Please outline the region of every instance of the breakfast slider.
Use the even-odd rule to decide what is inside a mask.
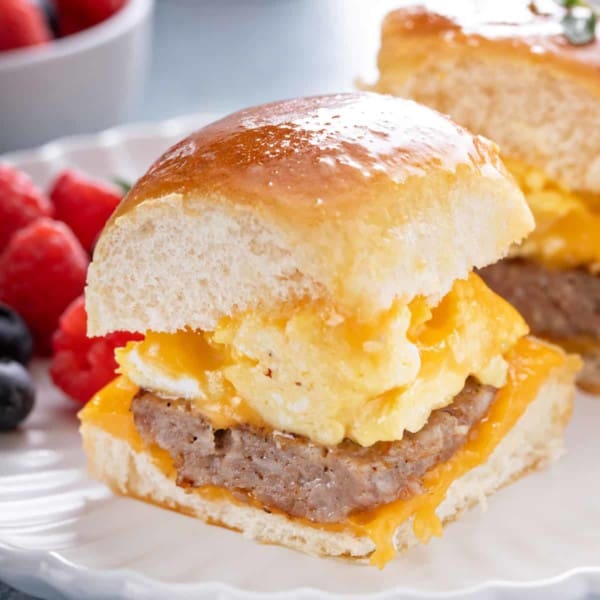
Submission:
[[[534,333],[581,354],[586,362],[579,378],[581,387],[600,393],[600,47],[593,11],[583,6],[567,9],[550,0],[510,0],[499,2],[464,0],[455,2],[426,2],[404,7],[388,15],[384,22],[379,60],[380,79],[375,87],[380,92],[409,97],[450,115],[458,123],[495,141],[500,146],[503,160],[522,188],[535,217],[536,230],[504,260],[480,273],[492,288],[510,301],[523,315]]]
[[[373,94],[343,94],[285,101],[244,110],[203,128],[167,151],[134,186],[101,234],[89,272],[86,293],[89,335],[128,330],[145,336],[116,351],[120,375],[92,399],[80,414],[84,443],[92,472],[118,492],[243,532],[247,536],[314,554],[362,559],[382,567],[398,551],[441,534],[442,526],[495,490],[558,456],[570,410],[578,359],[549,344],[527,336],[528,328],[515,309],[491,291],[473,271],[503,257],[512,245],[530,232],[534,221],[518,187],[506,171],[493,144],[472,135],[442,115],[410,101]]]

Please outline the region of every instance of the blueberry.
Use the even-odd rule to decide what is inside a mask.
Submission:
[[[53,33],[54,37],[59,37],[59,31],[57,17],[57,12],[55,4],[53,0],[34,0],[34,3],[37,4],[41,11],[44,15],[47,23]]]
[[[15,360],[23,364],[27,364],[31,358],[33,346],[32,337],[25,323],[16,312],[6,305],[0,303],[0,360],[5,359]]]
[[[15,428],[26,418],[33,408],[35,397],[35,388],[29,373],[23,365],[15,361],[0,361],[0,431],[7,431]]]

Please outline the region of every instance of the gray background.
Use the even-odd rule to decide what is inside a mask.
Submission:
[[[217,112],[228,111],[266,101],[296,96],[341,91],[352,89],[356,76],[373,77],[381,18],[388,10],[399,4],[399,0],[158,0],[155,13],[153,54],[148,83],[138,108],[131,117],[131,121],[154,121],[189,113],[202,111]],[[12,590],[0,582],[0,600],[23,600],[30,597]]]

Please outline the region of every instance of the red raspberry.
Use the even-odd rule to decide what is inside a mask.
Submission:
[[[0,0],[0,51],[47,43],[52,36],[41,9],[36,5],[28,0]]]
[[[51,363],[50,370],[54,383],[69,396],[78,402],[85,403],[98,391],[114,378],[117,365],[114,355],[114,349],[125,345],[128,341],[143,339],[142,335],[121,332],[113,333],[103,337],[87,338],[86,333],[87,316],[85,310],[84,299],[82,295],[71,303],[60,318],[59,328],[54,335],[53,340],[54,353]]]
[[[47,353],[50,348],[50,338],[56,327],[60,316],[67,305],[83,292],[88,264],[88,257],[71,230],[63,223],[46,218],[40,218],[14,234],[0,259],[0,300],[12,306],[25,320],[33,334],[37,353]]]
[[[122,8],[127,0],[54,0],[58,17],[59,33],[63,36],[78,32],[104,21]]]
[[[121,200],[121,195],[110,187],[90,179],[83,175],[73,171],[67,170],[62,172],[56,180],[50,193],[50,197],[55,207],[56,217],[69,225],[85,249],[91,253],[95,241],[106,222]]]
[[[52,216],[53,207],[45,195],[39,191],[27,175],[6,164],[0,163],[0,254],[7,245],[14,232],[24,227],[36,219],[43,216]]]

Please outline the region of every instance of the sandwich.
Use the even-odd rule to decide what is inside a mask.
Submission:
[[[552,1],[507,0],[499,3],[464,1],[456,2],[432,2],[404,7],[388,15],[384,22],[378,63],[380,76],[375,88],[379,92],[412,98],[451,116],[454,120],[470,130],[490,138],[500,146],[503,160],[522,188],[535,217],[536,229],[524,242],[512,249],[508,258],[480,272],[490,287],[507,299],[521,312],[534,333],[583,356],[585,365],[578,379],[581,388],[600,393],[600,41],[595,31],[595,17],[591,9],[581,6],[567,9]]]
[[[278,102],[238,112],[200,130],[168,150],[132,188],[98,239],[85,291],[90,336],[116,331],[138,332],[145,337],[116,350],[119,374],[81,411],[81,430],[91,471],[116,491],[238,531],[249,537],[319,555],[361,560],[382,567],[397,552],[441,533],[443,525],[488,494],[558,456],[571,405],[578,359],[550,344],[528,336],[528,327],[515,309],[487,287],[474,271],[504,256],[534,225],[524,197],[490,142],[474,136],[436,112],[411,101],[369,93],[349,93]]]

